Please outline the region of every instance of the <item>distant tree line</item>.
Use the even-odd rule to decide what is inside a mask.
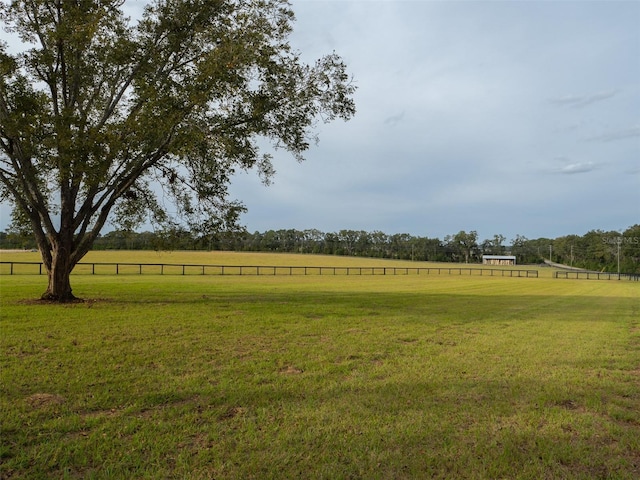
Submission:
[[[519,234],[507,244],[504,235],[497,234],[489,239],[480,240],[476,231],[460,231],[443,239],[414,236],[406,233],[390,235],[380,231],[344,230],[337,232],[324,232],[314,229],[303,230],[287,229],[251,233],[246,231],[222,233],[211,236],[199,236],[181,229],[159,232],[112,231],[100,236],[94,244],[94,250],[209,250],[300,253],[443,262],[480,263],[484,254],[503,255],[515,255],[519,264],[537,264],[549,259],[554,262],[584,269],[617,272],[619,263],[620,271],[626,273],[640,273],[640,224],[627,228],[624,232],[593,230],[582,236],[569,235],[553,239],[547,238],[529,239]],[[0,232],[0,249],[32,249],[36,247],[29,233],[9,228],[6,232]]]

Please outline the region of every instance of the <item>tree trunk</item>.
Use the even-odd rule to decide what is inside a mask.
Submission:
[[[69,302],[78,300],[72,293],[70,282],[70,276],[72,269],[70,258],[70,251],[64,248],[58,247],[52,252],[51,265],[47,266],[48,280],[48,289],[42,294],[41,299],[43,300],[59,302]]]

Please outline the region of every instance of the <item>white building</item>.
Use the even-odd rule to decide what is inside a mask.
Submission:
[[[503,266],[516,265],[516,257],[509,255],[482,255],[482,263],[486,265],[498,265]]]

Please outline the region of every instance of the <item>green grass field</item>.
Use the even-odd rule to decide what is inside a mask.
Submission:
[[[3,274],[0,278],[0,409],[0,478],[8,478],[353,479],[425,478],[630,479],[640,478],[640,284],[633,282],[450,276],[148,276],[75,275],[72,280],[75,294],[88,300],[81,304],[49,305],[34,301],[46,287],[44,276]],[[91,254],[87,261],[150,261],[144,255],[164,257],[154,262],[289,265],[375,265],[374,260],[282,255],[110,252]]]

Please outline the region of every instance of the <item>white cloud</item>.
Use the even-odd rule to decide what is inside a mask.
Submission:
[[[589,139],[586,140],[591,141],[610,142],[620,140],[624,140],[633,138],[640,137],[640,125],[639,125],[626,129],[622,129],[614,131],[611,131],[587,138]]]
[[[573,108],[582,108],[593,104],[599,102],[610,99],[616,95],[619,91],[614,89],[614,90],[583,95],[570,95],[558,97],[550,99],[550,103],[559,106],[565,106]]]
[[[555,170],[559,173],[566,174],[572,174],[587,173],[593,171],[597,166],[592,162],[577,162],[575,163],[570,163],[565,165]]]

